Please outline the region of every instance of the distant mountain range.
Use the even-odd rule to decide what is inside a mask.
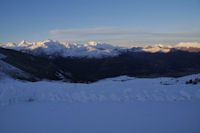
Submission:
[[[158,44],[151,46],[138,47],[134,46],[129,48],[125,47],[113,46],[109,44],[93,42],[89,42],[85,44],[70,43],[66,42],[62,42],[54,40],[48,40],[37,42],[29,42],[24,40],[17,44],[15,43],[8,43],[1,46],[4,48],[6,48],[24,52],[33,54],[34,55],[45,55],[51,57],[61,56],[64,57],[77,57],[98,58],[102,58],[106,57],[117,56],[124,52],[128,51],[133,52],[148,52],[153,53],[160,52],[167,53],[171,51],[178,50],[186,51],[191,52],[200,52],[200,43],[196,42],[188,42],[180,43],[174,46],[161,44]]]
[[[129,48],[114,46],[107,44],[102,44],[94,42],[89,42],[86,44],[70,44],[66,42],[62,42],[50,40],[39,42],[33,42],[23,41],[17,44],[13,43],[7,43],[0,48],[0,77],[8,75],[18,79],[36,81],[44,79],[55,80],[60,80],[72,82],[92,82],[97,81],[100,79],[124,75],[139,77],[177,77],[196,73],[200,73],[200,43],[196,42],[192,43],[180,43],[175,46],[164,45],[160,44],[151,46],[139,47],[131,47]]]

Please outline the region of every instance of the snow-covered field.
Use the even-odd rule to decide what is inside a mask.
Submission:
[[[92,84],[69,83],[58,81],[51,81],[29,82],[22,81],[5,78],[0,80],[0,133],[81,133],[143,133],[200,133],[200,84],[193,85],[191,84],[185,84],[185,82],[191,79],[199,78],[200,74],[178,78],[165,78],[143,79],[124,76],[102,80]]]
[[[200,84],[195,85],[189,84],[185,84],[185,82],[191,79],[195,79],[196,77],[200,77],[200,74],[178,78],[161,78],[147,79],[130,77],[124,76],[102,80],[98,82],[89,84],[75,83],[70,83],[58,81],[50,81],[30,82],[15,80],[8,78],[0,80],[0,105],[7,105],[22,102],[53,102],[51,101],[60,102],[79,102],[83,103],[88,102],[123,102],[146,101],[174,101],[172,102],[181,101],[189,101],[200,100]]]

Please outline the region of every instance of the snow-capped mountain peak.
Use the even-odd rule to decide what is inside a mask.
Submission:
[[[21,46],[19,45],[31,44],[31,43],[25,40],[23,40],[17,45]]]
[[[92,41],[85,44],[70,43],[66,42],[62,42],[55,40],[48,40],[37,42],[30,42],[23,40],[20,43],[16,44],[12,43],[8,43],[2,46],[5,48],[13,49],[16,50],[23,51],[31,53],[38,55],[43,54],[50,55],[54,55],[66,57],[70,56],[77,57],[93,57],[98,58],[106,56],[114,56],[118,55],[118,52],[113,49],[119,48],[108,44],[93,42]]]
[[[178,47],[179,49],[179,47],[192,48],[200,48],[200,43],[198,42],[183,42],[176,45],[176,47]]]
[[[88,44],[94,46],[96,46],[98,43],[94,41],[89,41]]]
[[[169,50],[173,47],[169,45],[160,44],[156,44],[152,46],[149,46],[149,45],[142,48],[143,51],[154,53],[157,52],[161,52],[166,53],[171,51]]]
[[[8,47],[8,48],[12,47],[16,47],[16,44],[11,42],[9,42],[6,44],[2,46],[6,48]]]

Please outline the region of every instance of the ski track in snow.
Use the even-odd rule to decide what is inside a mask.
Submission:
[[[179,101],[200,101],[200,84],[195,85],[189,84],[185,84],[185,81],[196,78],[196,77],[200,77],[200,73],[196,75],[192,75],[179,78],[156,78],[152,79],[144,78],[137,78],[124,76],[113,78],[106,79],[93,83],[89,84],[75,83],[69,83],[58,81],[51,81],[29,82],[16,80],[8,78],[2,79],[0,81],[0,105],[7,105],[15,103],[26,102],[47,102],[51,101],[62,102],[78,102],[82,103],[93,102],[123,102],[146,101],[170,101],[174,102]]]

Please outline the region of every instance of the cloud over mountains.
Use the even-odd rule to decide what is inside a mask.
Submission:
[[[153,40],[157,40],[157,42],[160,40],[169,40],[194,41],[198,41],[200,37],[200,32],[198,31],[178,31],[174,32],[158,31],[147,29],[140,29],[126,28],[106,27],[95,27],[93,28],[89,28],[69,29],[54,29],[49,31],[49,32],[52,37],[53,38],[57,40],[100,40],[105,41],[106,39],[109,43],[111,39],[112,40],[125,40],[124,43],[127,44],[127,40],[137,40],[139,39],[145,41]]]
[[[58,29],[52,30],[48,33],[50,33],[54,35],[58,35],[75,36],[80,36],[97,35],[123,35],[140,34],[151,34],[151,32],[149,31],[138,30],[130,29],[121,28],[105,27],[96,27],[94,28],[89,28],[73,29]]]

